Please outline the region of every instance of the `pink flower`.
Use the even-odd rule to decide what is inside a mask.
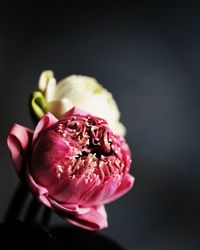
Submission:
[[[64,114],[58,121],[52,114],[48,113],[40,120],[34,132],[22,126],[15,124],[8,135],[8,145],[14,165],[18,174],[22,181],[26,181],[32,192],[40,202],[53,209],[61,216],[71,223],[80,227],[91,230],[98,230],[107,227],[107,217],[104,205],[118,198],[130,190],[133,185],[134,179],[129,173],[131,159],[130,156],[130,151],[125,141],[122,137],[111,132],[106,121],[97,117],[92,116],[76,108],[74,108]]]

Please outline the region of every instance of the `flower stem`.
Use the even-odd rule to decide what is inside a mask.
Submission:
[[[20,217],[20,214],[24,206],[29,193],[29,191],[27,187],[24,183],[19,183],[13,195],[13,197],[10,203],[4,218],[5,223],[9,223],[14,221]],[[36,218],[39,211],[41,207],[41,204],[33,197],[28,207],[23,221],[26,223],[36,223]],[[49,225],[51,218],[51,216],[52,212],[50,208],[44,207],[44,211],[43,211],[41,220],[39,224],[44,230],[48,232]]]
[[[10,222],[17,219],[21,210],[23,206],[25,201],[28,194],[28,190],[26,185],[20,182],[16,190],[10,203],[7,211],[5,217],[5,222]]]
[[[44,230],[48,231],[49,226],[51,218],[52,212],[50,208],[45,207],[44,210],[42,217],[41,225]]]
[[[24,221],[27,223],[31,223],[35,222],[35,219],[39,210],[41,205],[40,204],[35,198],[33,198],[27,210],[27,213],[26,213]]]

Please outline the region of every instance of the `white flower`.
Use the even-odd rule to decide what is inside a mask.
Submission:
[[[125,135],[125,128],[122,123],[119,122],[120,114],[116,103],[111,93],[98,83],[96,79],[88,76],[76,75],[72,75],[64,79],[57,83],[52,71],[44,71],[41,75],[39,81],[39,91],[33,93],[32,106],[33,110],[37,117],[41,118],[46,112],[51,112],[58,118],[70,109],[75,106],[82,109],[95,116],[105,119],[114,132],[121,135]]]

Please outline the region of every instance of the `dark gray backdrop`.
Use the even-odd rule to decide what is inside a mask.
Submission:
[[[30,93],[36,88],[39,75],[45,69],[53,69],[58,80],[72,73],[90,75],[97,78],[105,87],[111,91],[117,101],[122,114],[122,120],[128,129],[127,140],[133,152],[133,162],[131,171],[136,179],[135,187],[124,197],[107,206],[109,217],[109,228],[100,232],[115,240],[128,250],[149,249],[197,249],[200,245],[199,233],[200,227],[200,197],[199,140],[200,48],[200,28],[199,5],[191,3],[170,1],[154,2],[142,2],[136,4],[133,0],[132,5],[124,2],[117,4],[101,4],[93,5],[84,3],[75,5],[69,2],[66,7],[57,5],[39,6],[27,2],[25,5],[12,4],[0,7],[0,211],[1,221],[18,182],[6,148],[6,136],[11,126],[15,122],[28,126],[33,127],[29,114],[27,102]],[[54,223],[65,223],[54,215]]]

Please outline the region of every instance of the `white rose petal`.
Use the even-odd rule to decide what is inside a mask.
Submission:
[[[46,71],[42,73],[39,82],[39,88],[44,94],[47,106],[47,110],[54,114],[58,118],[74,106],[78,107],[92,114],[92,115],[100,117],[106,120],[115,133],[117,133],[121,135],[125,135],[126,130],[122,123],[119,122],[120,114],[116,103],[111,93],[105,89],[102,85],[98,83],[96,79],[88,76],[76,75],[72,75],[62,80],[56,84],[56,81],[53,75],[53,71]]]
[[[70,110],[74,106],[70,100],[66,98],[64,98],[60,100],[47,102],[47,110],[53,114],[57,117],[61,117],[66,111]]]

